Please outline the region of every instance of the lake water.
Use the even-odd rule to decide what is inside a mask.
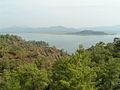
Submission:
[[[31,40],[42,41],[40,40],[48,42],[50,46],[55,46],[56,48],[63,49],[69,53],[74,53],[78,48],[80,44],[84,45],[85,48],[87,48],[91,46],[96,44],[97,43],[101,41],[108,43],[109,42],[113,42],[113,39],[116,37],[120,37],[120,34],[114,35],[108,35],[94,36],[96,35],[92,36],[87,36],[71,35],[62,35],[48,34],[32,33],[10,33],[8,34],[12,34],[20,36],[24,39],[27,40]]]

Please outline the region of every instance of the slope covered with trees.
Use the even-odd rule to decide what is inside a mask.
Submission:
[[[62,51],[49,46],[46,42],[28,41],[23,40],[19,37],[11,35],[1,35],[0,38],[0,90],[120,90],[120,40],[119,38],[115,38],[113,43],[109,43],[105,44],[104,42],[100,42],[93,46],[87,49],[84,49],[81,45],[79,48],[73,55],[68,55]]]

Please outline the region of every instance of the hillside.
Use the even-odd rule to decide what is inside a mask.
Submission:
[[[18,60],[26,62],[32,62],[38,59],[43,58],[47,60],[57,60],[62,56],[66,55],[66,53],[65,53],[61,50],[59,50],[53,47],[50,47],[49,44],[43,41],[26,41],[24,40],[20,37],[12,35],[0,35],[0,60],[4,59],[5,58],[9,60],[14,59],[14,60]]]
[[[72,55],[68,55],[61,50],[59,50],[55,48],[49,46],[49,44],[43,41],[26,41],[24,40],[20,37],[12,35],[0,35],[0,90],[120,90],[120,38],[115,38],[113,43],[108,43],[100,42],[95,45],[90,47],[90,48],[85,49],[84,47],[80,46],[78,50],[73,54]]]

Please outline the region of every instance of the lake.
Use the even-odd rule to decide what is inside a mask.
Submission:
[[[56,48],[63,49],[69,53],[74,53],[78,48],[80,44],[84,45],[85,48],[87,48],[93,45],[94,45],[99,42],[102,41],[106,43],[111,42],[113,42],[113,39],[116,37],[120,37],[120,34],[114,35],[106,35],[94,36],[96,35],[91,36],[87,36],[71,35],[67,35],[63,34],[65,35],[50,34],[33,33],[32,33],[8,33],[11,34],[21,36],[23,39],[28,40],[44,41],[49,43],[50,46],[55,46]],[[3,34],[2,32],[1,34]]]

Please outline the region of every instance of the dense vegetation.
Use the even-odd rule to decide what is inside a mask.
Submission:
[[[23,40],[19,37],[11,35],[0,35],[0,90],[120,90],[120,40],[119,38],[115,38],[113,43],[108,43],[106,44],[102,42],[97,43],[96,45],[91,47],[87,49],[84,49],[81,45],[79,48],[73,55],[68,55],[62,51],[49,46],[48,44],[44,42],[28,41]]]

